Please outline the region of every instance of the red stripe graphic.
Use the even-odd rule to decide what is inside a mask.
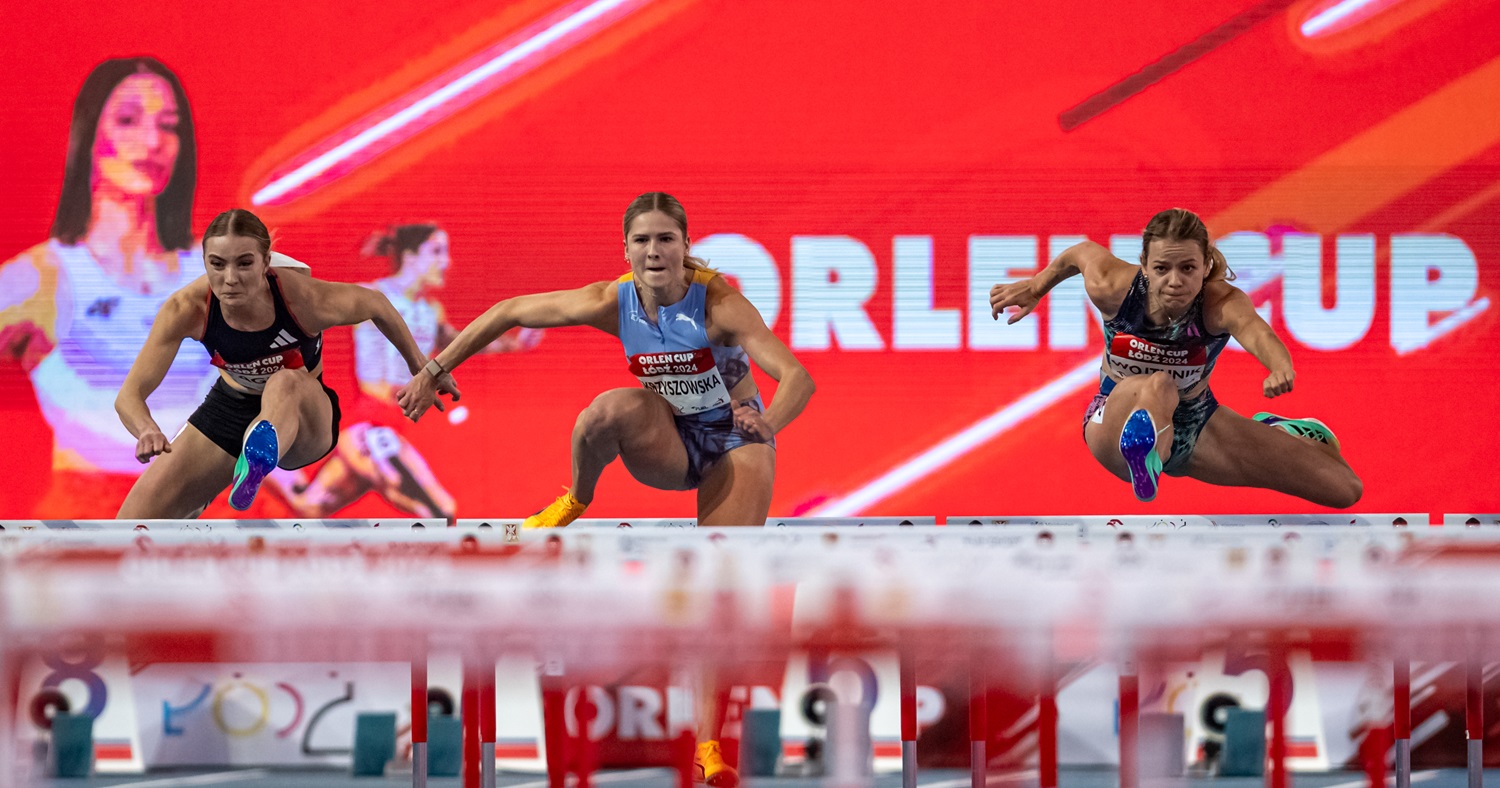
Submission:
[[[133,760],[133,750],[130,741],[120,742],[95,742],[95,760]]]
[[[538,747],[535,743],[527,744],[513,744],[495,743],[495,756],[499,758],[512,759],[534,758],[538,757]]]

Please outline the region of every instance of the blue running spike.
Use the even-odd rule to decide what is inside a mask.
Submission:
[[[1153,501],[1158,492],[1158,479],[1163,466],[1156,448],[1157,431],[1153,419],[1145,409],[1138,409],[1128,417],[1120,438],[1120,451],[1127,464],[1134,493],[1140,501],[1147,502]]]
[[[251,430],[244,443],[241,454],[236,462],[233,482],[228,502],[234,509],[243,511],[251,505],[265,476],[275,468],[279,459],[278,440],[274,427],[267,420],[261,420]]]

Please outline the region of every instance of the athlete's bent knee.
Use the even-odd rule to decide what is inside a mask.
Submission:
[[[267,380],[263,392],[263,396],[278,397],[294,394],[304,382],[305,374],[299,370],[283,369],[272,374]]]
[[[1170,407],[1175,407],[1179,399],[1179,392],[1174,381],[1167,373],[1157,372],[1146,376],[1142,389],[1143,395],[1154,399],[1168,402]]]
[[[1337,508],[1349,508],[1361,501],[1363,490],[1363,482],[1350,470],[1333,488],[1330,502],[1327,505]]]
[[[579,415],[575,427],[586,435],[593,437],[623,433],[632,425],[637,424],[644,415],[640,402],[634,397],[624,396],[619,392],[605,392],[597,397]]]

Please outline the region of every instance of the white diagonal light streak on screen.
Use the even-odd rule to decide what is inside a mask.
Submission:
[[[809,513],[815,516],[853,516],[942,468],[997,436],[1006,432],[1056,403],[1064,397],[1098,380],[1100,361],[1096,356],[1061,376],[901,464],[844,497],[825,503]]]
[[[1302,23],[1300,31],[1304,37],[1313,37],[1321,34],[1350,15],[1360,11],[1371,5],[1377,6],[1390,4],[1392,0],[1345,0],[1320,12]]]
[[[373,144],[403,129],[424,115],[454,100],[477,85],[537,53],[606,13],[633,0],[597,0],[587,6],[439,88],[411,105],[267,185],[252,196],[252,203],[258,205],[277,199]]]

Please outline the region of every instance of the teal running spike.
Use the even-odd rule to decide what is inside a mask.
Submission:
[[[235,466],[234,478],[229,497],[229,503],[234,509],[242,511],[249,508],[255,497],[263,479],[276,467],[279,458],[277,434],[274,428],[267,420],[261,420],[250,430]]]
[[[1120,451],[1127,464],[1134,493],[1141,502],[1153,501],[1159,490],[1158,481],[1162,468],[1162,462],[1156,448],[1157,429],[1151,416],[1145,409],[1138,409],[1128,417],[1120,438]]]
[[[1326,424],[1315,418],[1304,418],[1296,419],[1283,417],[1269,413],[1263,412],[1253,415],[1253,420],[1281,429],[1294,436],[1309,438],[1332,446],[1336,449],[1340,448],[1339,441]]]

